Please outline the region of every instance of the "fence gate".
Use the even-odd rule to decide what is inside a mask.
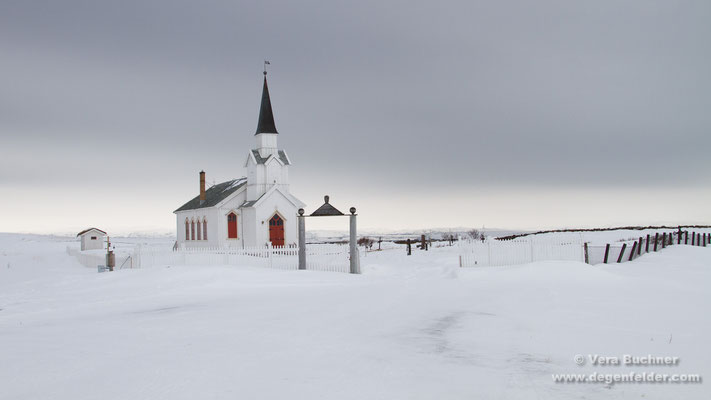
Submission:
[[[359,256],[356,245],[357,238],[356,217],[356,207],[350,207],[350,236],[349,241],[350,273],[355,274],[360,274],[360,269]],[[304,208],[298,209],[299,251],[299,269],[303,270],[307,269],[307,256],[305,238],[305,221]],[[309,217],[346,216],[329,203],[329,197],[327,194],[324,198],[324,204],[308,216]]]

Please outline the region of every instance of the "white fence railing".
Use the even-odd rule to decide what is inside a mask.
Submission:
[[[209,247],[182,249],[174,251],[163,249],[146,249],[138,247],[134,254],[134,267],[142,268],[156,266],[199,265],[237,265],[289,270],[298,270],[298,247],[275,247],[227,248]],[[318,244],[306,246],[306,270],[349,272],[349,250],[348,245]]]
[[[538,241],[530,239],[518,239],[502,241],[494,240],[479,241],[463,240],[459,242],[459,258],[461,267],[514,265],[547,260],[560,260],[584,262],[584,251],[582,242],[579,238],[565,241]]]
[[[92,268],[96,268],[101,265],[106,266],[106,254],[90,252],[83,252],[76,248],[67,245],[66,250],[67,254],[76,258],[78,262],[86,267]],[[115,260],[116,264],[115,269],[126,269],[135,268],[133,261],[133,255],[122,252],[115,255]]]
[[[92,268],[96,268],[100,265],[106,265],[106,256],[99,254],[94,254],[82,252],[78,249],[67,246],[66,251],[70,256],[74,256],[80,263],[86,267]]]

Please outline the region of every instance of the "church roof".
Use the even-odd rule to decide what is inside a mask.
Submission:
[[[264,164],[268,158],[268,157],[264,158],[260,156],[260,154],[258,150],[252,150],[252,153],[258,165],[259,164]],[[283,150],[278,150],[278,156],[281,161],[286,165],[290,165],[288,158]]]
[[[262,97],[258,123],[257,129],[255,135],[262,133],[278,133],[275,125],[271,103],[268,88],[266,77],[266,72],[265,72]]]
[[[244,186],[247,182],[247,178],[243,177],[242,178],[236,179],[221,183],[215,185],[206,190],[205,194],[206,200],[201,204],[199,195],[192,199],[173,212],[175,212],[212,207],[220,203],[230,195]]]

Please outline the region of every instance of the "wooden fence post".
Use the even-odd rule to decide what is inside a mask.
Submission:
[[[695,244],[695,240],[696,236],[695,232],[691,232],[693,233],[691,234],[692,240],[691,245],[694,246]]]
[[[641,236],[639,239],[637,250],[638,256],[642,255],[641,254],[641,251],[643,239]]]
[[[633,258],[635,254],[635,251],[637,247],[637,242],[635,241],[631,250],[630,254],[629,259],[628,261],[632,261]]]
[[[662,248],[665,248],[666,247],[667,235],[665,231],[662,236]]]
[[[608,260],[609,251],[610,247],[610,243],[606,244],[605,252],[604,257],[604,263],[607,264]]]
[[[623,256],[627,245],[628,244],[624,243],[621,250],[617,260],[617,263],[621,263]]]
[[[701,246],[700,239],[701,239],[700,234],[701,233],[697,233],[697,246]]]
[[[647,253],[649,252],[649,248],[650,236],[648,233],[646,239],[645,253]]]
[[[655,233],[654,242],[654,247],[653,249],[655,253],[657,251],[658,243],[658,233]]]
[[[687,245],[688,245],[688,230],[684,232],[685,236],[685,240],[684,244]]]
[[[681,244],[681,240],[682,232],[681,227],[678,228],[677,237],[677,243],[678,245]]]
[[[584,251],[584,262],[587,264],[589,264],[588,248],[588,244],[586,241],[583,245]]]

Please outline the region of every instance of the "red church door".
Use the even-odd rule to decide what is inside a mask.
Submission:
[[[282,218],[278,215],[275,214],[269,222],[269,235],[272,246],[284,246],[284,224]]]
[[[238,238],[237,231],[237,218],[236,214],[232,213],[231,212],[228,216],[228,238],[230,239],[234,239]]]

